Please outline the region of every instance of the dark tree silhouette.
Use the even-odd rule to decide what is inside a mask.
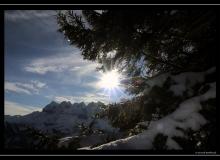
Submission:
[[[163,9],[149,8],[146,10],[104,10],[101,13],[93,10],[83,10],[81,15],[77,14],[73,11],[62,11],[58,12],[57,20],[60,28],[59,31],[64,33],[65,37],[69,40],[71,45],[74,45],[81,49],[83,57],[88,60],[97,61],[104,65],[99,69],[105,69],[116,65],[120,69],[126,69],[127,73],[132,77],[148,77],[168,71],[176,73],[186,71],[198,71],[203,70],[215,65],[216,49],[216,12],[212,10],[199,10],[181,9],[177,10],[169,9]],[[111,57],[109,53],[115,53]]]

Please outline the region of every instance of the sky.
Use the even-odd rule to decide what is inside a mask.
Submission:
[[[58,25],[56,21],[56,12],[51,10],[11,10],[9,11],[5,11],[5,48],[4,52],[5,58],[5,100],[4,105],[5,115],[22,115],[30,113],[34,111],[41,111],[41,109],[52,101],[60,102],[65,101],[70,101],[73,103],[83,102],[87,103],[100,101],[107,104],[120,101],[121,98],[126,98],[127,96],[123,88],[121,88],[112,94],[106,93],[105,89],[101,88],[97,85],[100,80],[102,73],[96,71],[97,63],[84,60],[79,49],[68,44],[68,40],[64,38],[63,34],[57,31],[58,29]]]

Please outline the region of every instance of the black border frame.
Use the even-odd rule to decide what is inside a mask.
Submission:
[[[0,9],[1,15],[2,24],[1,33],[2,41],[1,45],[4,54],[4,11],[7,10],[51,10],[74,9],[128,9],[144,9],[148,7],[154,7],[158,8],[162,7],[171,8],[185,8],[189,9],[200,8],[210,8],[214,9],[217,13],[218,20],[217,25],[220,30],[220,9],[218,5],[187,5],[189,4],[181,5],[166,5],[158,4],[159,5],[145,4],[147,5],[139,4],[132,5],[132,4],[119,5],[115,4],[106,5],[100,4],[102,5],[92,5],[84,4],[86,5],[72,4],[74,5],[66,4],[61,5],[59,4],[40,4],[36,5],[26,4],[24,5],[1,5],[0,7],[4,9]],[[114,155],[112,156],[119,155],[127,155],[131,156],[135,155],[156,156],[167,156],[171,155],[178,156],[184,156],[182,155],[198,157],[202,156],[216,156],[219,154],[219,150],[217,149],[215,154],[196,154],[195,151],[169,151],[135,150],[108,150],[96,151],[98,150],[92,151],[83,150],[65,151],[44,151],[22,150],[4,150],[4,142],[0,139],[1,147],[0,154],[7,155],[87,155]],[[1,74],[4,78],[4,67],[3,65]],[[0,135],[2,137],[4,137],[3,131],[4,127],[1,130]],[[1,121],[1,125],[4,126],[4,118],[2,117]],[[4,114],[4,107],[2,107],[1,110],[3,116]],[[2,101],[4,106],[4,91],[3,91],[3,99]],[[217,33],[218,39],[219,43],[219,29]],[[4,66],[4,56],[2,59],[2,63]],[[217,123],[219,120],[218,115],[217,117]],[[219,47],[217,51],[219,53]],[[218,107],[217,109],[218,113],[219,111]],[[219,136],[219,131],[217,131],[217,132]],[[4,90],[4,85],[3,86],[3,90]],[[219,143],[219,137],[218,140]]]

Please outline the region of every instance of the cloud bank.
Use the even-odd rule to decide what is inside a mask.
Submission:
[[[42,109],[38,107],[36,107],[25,105],[10,101],[5,101],[4,114],[7,115],[25,115],[31,113],[35,111],[41,111]]]
[[[24,93],[29,95],[34,94],[39,94],[40,89],[47,87],[46,83],[41,82],[36,80],[31,80],[30,83],[13,82],[6,81],[5,84],[5,91],[7,91],[19,93]]]
[[[6,11],[5,13],[5,17],[7,20],[14,21],[23,20],[27,20],[35,18],[47,18],[51,16],[55,16],[56,15],[55,11],[51,10],[45,10],[47,11],[43,10],[15,10],[11,11]]]
[[[72,103],[78,103],[83,102],[87,103],[94,102],[98,102],[98,101],[102,102],[106,104],[109,103],[109,98],[108,96],[101,93],[86,93],[85,95],[81,96],[56,96],[52,97],[51,95],[50,99],[59,103],[65,101],[70,101]]]
[[[93,63],[85,60],[83,60],[82,56],[78,53],[71,53],[69,54],[58,54],[54,56],[49,56],[44,58],[40,58],[32,60],[30,64],[27,64],[24,69],[25,71],[40,74],[45,74],[49,72],[57,72],[55,73],[67,71],[70,72],[77,72],[77,74],[81,75],[89,73],[92,71],[96,71],[95,70],[98,65],[97,63]]]

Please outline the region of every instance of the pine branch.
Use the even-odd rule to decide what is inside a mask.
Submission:
[[[172,67],[173,68],[183,69],[183,67],[172,63],[161,59],[155,57],[149,54],[146,54],[144,51],[143,53],[146,57],[150,57],[151,58],[159,63],[165,64]]]

